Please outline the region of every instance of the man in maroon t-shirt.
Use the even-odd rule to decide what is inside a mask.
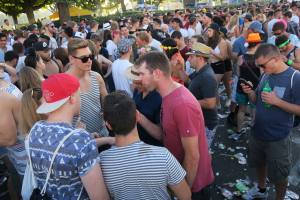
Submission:
[[[159,140],[163,140],[165,146],[177,159],[180,162],[187,173],[186,179],[193,193],[192,199],[210,199],[209,185],[214,181],[214,176],[211,164],[211,157],[208,150],[208,146],[205,134],[205,129],[204,120],[201,108],[195,97],[183,86],[173,81],[172,82],[170,65],[167,57],[163,53],[157,52],[151,52],[139,58],[139,59],[136,63],[142,83],[146,87],[152,90],[157,90],[162,97],[161,124],[162,128],[154,124],[142,115],[139,121],[140,125],[144,127],[153,137]]]
[[[171,36],[171,38],[175,40],[177,44],[178,49],[179,47],[180,54],[181,54],[185,61],[187,61],[187,60],[189,56],[189,55],[186,54],[190,51],[190,49],[186,44],[184,39],[181,33],[182,32],[177,31],[174,31]]]

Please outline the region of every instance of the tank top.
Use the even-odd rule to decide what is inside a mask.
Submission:
[[[100,98],[99,82],[96,78],[96,72],[91,71],[90,73],[91,81],[91,87],[89,91],[87,92],[81,92],[80,95],[81,99],[81,103],[80,114],[81,120],[86,126],[86,130],[90,133],[92,133],[97,132],[100,136],[105,137],[103,136],[108,136],[108,131],[106,128],[101,107]],[[74,118],[73,124],[75,124],[78,118]]]

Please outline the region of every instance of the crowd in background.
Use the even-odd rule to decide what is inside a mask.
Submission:
[[[243,199],[267,198],[266,178],[275,184],[277,200],[284,199],[291,165],[290,138],[289,134],[300,114],[300,49],[299,30],[300,4],[294,2],[263,5],[251,4],[233,8],[212,8],[177,10],[163,14],[147,12],[140,18],[131,17],[103,23],[83,19],[78,23],[70,20],[57,28],[51,20],[42,20],[42,28],[33,23],[25,30],[15,29],[6,19],[1,27],[0,38],[0,158],[5,165],[9,174],[8,188],[10,199],[30,199],[21,192],[23,180],[29,171],[33,172],[39,193],[51,199],[211,199],[211,188],[214,181],[214,175],[209,149],[214,140],[221,110],[229,110],[228,122],[236,126],[234,134],[239,138],[250,126],[249,147],[249,165],[257,169],[258,185],[243,195]],[[225,91],[227,97],[224,101],[220,98],[220,89]],[[245,115],[250,116],[252,122],[245,124]]]

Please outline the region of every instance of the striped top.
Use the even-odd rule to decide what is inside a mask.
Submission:
[[[125,147],[118,147],[114,146],[110,149],[105,151],[100,154],[100,162],[105,182],[112,199],[119,200],[130,200],[145,199],[150,200],[154,199],[167,200],[171,199],[166,186],[179,184],[185,177],[186,173],[179,163],[174,157],[166,148],[149,145],[140,141]]]
[[[81,103],[80,114],[81,120],[86,126],[86,128],[87,132],[92,133],[96,132],[101,136],[108,136],[108,131],[106,128],[103,117],[102,108],[101,110],[100,96],[101,96],[99,88],[99,83],[96,77],[96,72],[91,71],[90,73],[91,81],[91,87],[89,91],[87,92],[81,92],[80,95],[81,99]],[[77,119],[76,117],[73,122],[75,123]]]

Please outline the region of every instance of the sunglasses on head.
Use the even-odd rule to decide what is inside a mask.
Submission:
[[[80,59],[82,63],[84,63],[88,62],[89,58],[90,60],[94,60],[94,55],[90,54],[92,55],[84,56],[81,57],[71,56],[77,59]]]

